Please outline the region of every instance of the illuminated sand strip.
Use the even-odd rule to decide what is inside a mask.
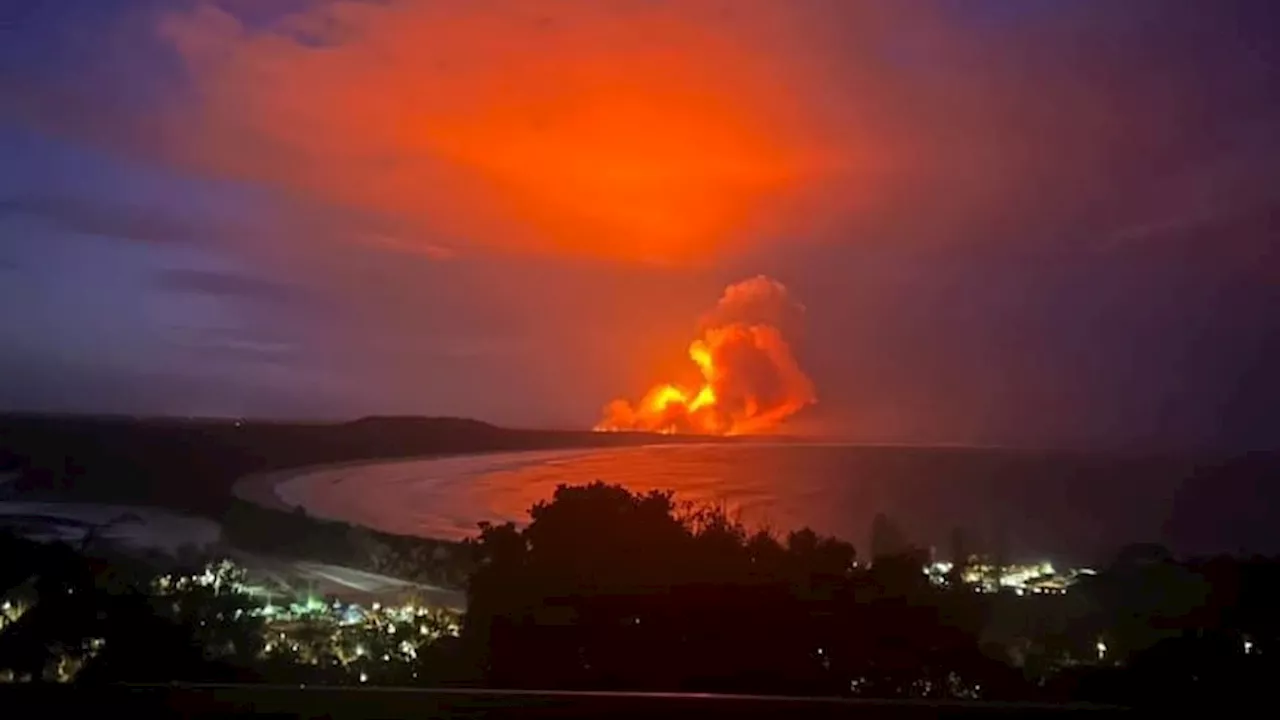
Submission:
[[[596,452],[600,449],[567,449],[482,453],[416,459],[408,458],[342,463],[280,471],[249,476],[236,483],[232,493],[245,500],[274,509],[290,511],[300,506],[313,516],[367,526],[394,533],[450,539],[461,539],[475,534],[477,521],[485,518],[448,513],[448,508],[456,508],[470,481],[477,478],[536,465],[551,465],[566,459]],[[387,504],[395,504],[410,508],[440,508],[442,514],[405,513],[399,522],[388,523]],[[350,482],[369,487],[369,492],[351,492]]]
[[[365,602],[402,603],[413,597],[428,605],[459,610],[465,609],[465,595],[462,591],[429,584],[415,582],[354,568],[318,562],[277,558],[234,550],[231,554],[237,563],[247,569],[251,581],[264,587],[275,596],[291,598],[306,595],[337,598],[349,602]]]
[[[559,484],[585,484],[597,480],[623,485],[635,492],[679,490],[678,500],[720,506],[732,512],[744,511],[743,519],[755,526],[799,527],[801,520],[791,510],[776,508],[777,489],[772,476],[760,476],[743,480],[726,480],[745,443],[689,443],[529,451],[367,462],[308,468],[247,478],[236,491],[241,497],[286,511],[301,507],[315,517],[338,520],[391,533],[450,540],[475,537],[479,522],[526,522],[532,505],[550,498]]]
[[[948,528],[963,527],[987,538],[998,528],[1011,538],[1009,552],[1017,558],[1088,564],[1134,537],[1160,537],[1171,522],[1200,522],[1190,517],[1178,518],[1177,488],[1196,468],[1181,459],[1127,460],[965,448],[918,448],[776,441],[686,443],[443,457],[295,470],[257,489],[278,507],[303,506],[312,514],[397,534],[456,540],[476,536],[478,522],[528,522],[530,508],[551,498],[559,485],[582,485],[597,481],[622,486],[635,493],[673,490],[676,503],[720,507],[751,530],[766,529],[783,534],[804,527],[848,540],[865,552],[875,516],[882,511],[894,518],[914,541],[946,550]]]

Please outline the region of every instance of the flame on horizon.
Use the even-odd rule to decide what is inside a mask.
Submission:
[[[701,333],[690,345],[687,354],[702,378],[694,387],[672,382],[655,385],[635,404],[625,399],[617,399],[605,406],[603,419],[594,427],[598,431],[637,431],[723,435],[759,434],[773,431],[790,416],[816,401],[813,384],[798,364],[782,331],[788,317],[799,316],[804,307],[791,300],[784,285],[763,275],[728,286],[713,312],[703,319]]]

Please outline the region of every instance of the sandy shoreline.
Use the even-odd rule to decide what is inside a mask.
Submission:
[[[362,460],[306,465],[246,475],[233,483],[231,490],[234,497],[269,509],[288,512],[295,508],[284,502],[275,491],[277,485],[298,476],[315,472],[348,468],[378,463],[417,460],[430,460],[437,457],[447,456],[417,456],[394,460]]]
[[[503,450],[455,454],[412,456],[395,458],[367,459],[310,465],[252,474],[237,480],[232,487],[232,494],[237,498],[274,510],[290,512],[304,503],[291,500],[305,493],[305,483],[312,481],[322,481],[333,473],[348,470],[362,470],[374,467],[415,463],[436,475],[431,479],[434,484],[451,483],[486,474],[599,451],[600,448],[583,447],[570,449]]]

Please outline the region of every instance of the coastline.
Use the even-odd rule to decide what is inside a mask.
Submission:
[[[411,463],[429,464],[439,467],[439,463],[456,462],[457,466],[433,480],[437,484],[457,482],[494,472],[500,472],[543,462],[567,458],[598,451],[598,447],[521,450],[488,450],[476,452],[431,454],[391,458],[374,458],[307,465],[249,474],[232,483],[231,492],[234,497],[268,509],[283,512],[292,512],[300,506],[312,513],[303,503],[289,501],[286,496],[292,494],[285,488],[290,484],[322,481],[327,475],[337,472]],[[345,519],[317,513],[316,517],[365,526]]]
[[[300,475],[328,470],[335,470],[377,463],[416,460],[414,459],[428,460],[438,457],[447,457],[447,455],[427,455],[393,459],[372,459],[310,464],[248,474],[235,480],[231,487],[232,497],[272,510],[284,512],[291,512],[296,508],[284,502],[275,491],[277,485]]]

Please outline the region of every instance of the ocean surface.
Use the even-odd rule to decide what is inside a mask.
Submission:
[[[474,535],[478,521],[524,521],[532,504],[550,497],[558,484],[581,484],[597,480],[624,485],[634,490],[670,489],[678,500],[721,504],[751,528],[764,526],[781,533],[805,526],[847,539],[866,555],[870,525],[877,512],[887,513],[914,542],[947,556],[952,528],[963,528],[975,544],[992,546],[1001,535],[1012,558],[1098,563],[1129,542],[1159,542],[1180,553],[1280,552],[1280,455],[1259,454],[1213,459],[1164,456],[1098,455],[989,449],[776,444],[711,444],[507,453],[372,463],[301,471],[275,484],[275,494],[286,504],[303,506],[313,515],[349,521],[390,532],[456,539]]]

